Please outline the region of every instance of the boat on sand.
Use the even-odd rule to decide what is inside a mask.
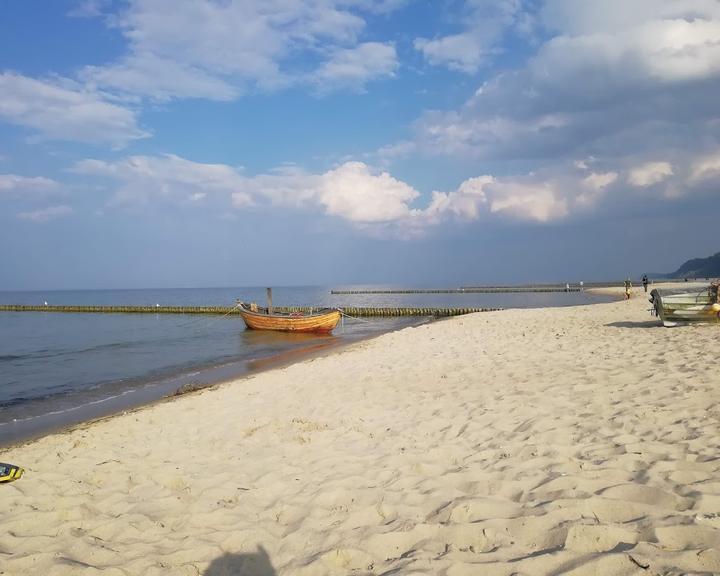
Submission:
[[[256,305],[238,301],[239,312],[248,328],[256,330],[268,330],[294,332],[329,333],[336,327],[341,317],[340,310],[333,308],[323,308],[307,313],[300,312],[278,313],[269,308],[260,307]]]
[[[669,327],[674,326],[679,323],[700,321],[709,322],[720,322],[720,295],[718,291],[720,284],[716,282],[707,287],[690,290],[684,289],[655,289],[651,292],[650,301],[653,306],[652,312],[661,319],[664,326]]]

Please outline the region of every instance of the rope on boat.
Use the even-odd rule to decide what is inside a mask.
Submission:
[[[336,309],[340,312],[341,316],[341,320],[344,320],[345,317],[362,322],[368,323],[372,323],[372,321],[349,315],[344,312],[343,309],[340,308]]]
[[[211,325],[223,319],[233,312],[233,311],[241,306],[240,301],[232,307],[223,315],[218,317],[216,316],[211,320],[200,326],[196,325],[197,321],[203,321],[207,319],[201,317],[195,318],[186,324],[179,326],[181,328],[185,328],[192,325],[193,327],[202,328],[206,328]]]

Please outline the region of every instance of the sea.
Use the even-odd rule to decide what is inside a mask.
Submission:
[[[328,351],[335,347],[431,320],[427,318],[345,318],[330,336],[249,331],[238,315],[114,314],[38,312],[0,312],[0,446],[36,437],[64,427],[146,404],[176,393],[182,387],[203,387]],[[581,305],[603,300],[585,292],[481,294],[477,293],[383,294],[332,295],[331,291],[408,289],[400,286],[362,286],[273,287],[273,301],[276,306],[387,307],[455,307],[522,308]],[[0,291],[0,304],[199,306],[234,306],[237,299],[265,304],[266,288],[239,287],[235,288],[202,288],[40,291]]]

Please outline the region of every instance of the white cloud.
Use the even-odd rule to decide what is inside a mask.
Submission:
[[[471,221],[488,218],[495,215],[522,221],[531,221],[544,223],[562,219],[569,215],[571,203],[566,190],[554,179],[540,177],[533,175],[498,178],[490,175],[486,175],[465,180],[456,191],[446,193],[435,191],[429,206],[415,215],[419,219],[431,224],[437,224],[452,216]]]
[[[586,3],[573,0],[548,0],[541,11],[545,39],[524,66],[492,75],[464,105],[455,110],[426,112],[415,122],[415,142],[419,150],[430,155],[462,155],[488,160],[569,159],[592,155],[621,160],[642,151],[645,156],[667,154],[680,150],[691,156],[700,143],[716,138],[716,95],[720,86],[720,3],[713,0],[638,0],[630,3],[619,0]],[[480,62],[472,59],[475,52],[466,49],[447,63],[471,70]],[[532,10],[532,3],[517,4],[513,18],[495,20],[508,23],[504,30],[514,29],[513,21]],[[461,35],[472,32],[471,21]],[[418,46],[432,46],[423,39]]]
[[[597,160],[593,156],[583,159],[573,161],[574,166],[580,170],[589,170],[591,165]]]
[[[527,119],[516,119],[500,116],[487,117],[463,110],[459,112],[428,112],[414,124],[418,135],[415,142],[418,148],[427,152],[450,155],[461,154],[470,156],[492,154],[518,141],[527,142],[531,140],[544,140],[546,146],[549,141],[547,137],[557,130],[566,127],[571,121],[569,117],[561,114],[547,114]]]
[[[597,173],[593,172],[582,180],[584,186],[594,191],[602,190],[616,181],[619,173],[615,172]]]
[[[269,89],[296,83],[315,82],[320,79],[358,86],[367,79],[391,75],[397,66],[394,47],[374,42],[357,44],[366,23],[362,13],[386,13],[399,7],[405,2],[397,0],[376,1],[366,0],[285,0],[218,2],[189,0],[179,3],[173,0],[130,0],[126,9],[110,20],[129,41],[129,53],[117,62],[106,66],[87,67],[81,75],[85,80],[113,90],[158,99],[195,97],[222,100],[232,99],[253,86]],[[300,58],[306,60],[301,69],[296,65]],[[322,55],[329,55],[329,60],[323,63]]]
[[[160,156],[134,156],[113,162],[88,159],[78,163],[72,168],[75,173],[110,179],[114,183],[111,206],[127,203],[147,204],[159,201],[189,206],[199,210],[202,205],[209,205],[216,211],[227,212],[232,205],[237,211],[250,207],[257,211],[269,210],[275,207],[287,210],[301,210],[339,217],[369,231],[394,231],[405,236],[419,234],[431,227],[456,220],[468,222],[484,222],[497,218],[528,222],[549,223],[581,215],[624,196],[618,193],[628,189],[622,187],[629,177],[620,178],[621,170],[578,171],[571,161],[541,173],[500,176],[487,174],[467,179],[452,191],[433,191],[428,200],[422,201],[420,192],[410,184],[361,162],[349,161],[323,173],[311,173],[297,166],[285,165],[266,173],[249,176],[237,168],[222,164],[203,164],[172,155]],[[720,174],[720,155],[705,157],[694,165],[698,175]],[[669,177],[661,196],[667,199],[677,198],[681,188],[676,180]],[[643,167],[645,182],[664,170],[649,162],[631,169],[627,175]],[[607,161],[593,158],[593,164],[607,167]]]
[[[102,67],[94,66],[84,67],[79,76],[89,83],[100,85],[104,88],[160,100],[167,100],[171,98],[203,98],[222,101],[233,100],[240,94],[240,88],[230,83],[223,78],[209,74],[202,69],[180,62],[150,54],[142,54],[128,57],[120,63]]]
[[[720,18],[720,5],[714,0],[634,0],[630,4],[624,0],[604,0],[603,2],[579,3],[575,0],[546,0],[540,13],[546,28],[565,34],[578,36],[604,32],[622,31],[634,28],[650,20],[683,19],[689,21],[697,19],[711,20]]]
[[[221,164],[208,164],[193,162],[174,155],[158,156],[132,156],[116,162],[109,162],[91,159],[80,161],[71,170],[79,174],[107,177],[119,181],[120,185],[113,194],[112,202],[118,204],[145,204],[158,198],[173,201],[186,202],[203,200],[208,194],[221,196],[238,193],[237,202],[250,203],[250,198],[241,191],[245,179],[232,167]]]
[[[495,177],[484,175],[463,181],[457,191],[446,193],[437,191],[433,191],[430,205],[422,212],[422,216],[431,222],[436,223],[442,220],[445,215],[452,215],[467,220],[474,220],[478,218],[481,207],[487,203],[487,195],[484,188],[496,182]]]
[[[720,152],[716,152],[704,156],[698,159],[692,164],[690,172],[689,181],[693,183],[715,179],[720,179]]]
[[[352,48],[339,50],[334,53],[331,58],[320,67],[315,76],[315,80],[321,92],[336,86],[347,85],[362,88],[369,80],[385,76],[393,76],[398,66],[396,51],[393,45],[374,42],[367,42]]]
[[[466,0],[462,26],[463,30],[457,33],[431,39],[419,38],[414,40],[414,48],[420,52],[431,65],[444,66],[468,74],[474,73],[498,51],[496,47],[506,30],[514,28],[523,35],[528,33],[530,14],[524,10],[521,0]]]
[[[411,141],[401,141],[396,143],[384,146],[373,152],[367,153],[366,152],[365,157],[370,158],[375,158],[382,166],[387,166],[396,160],[408,157],[417,150],[417,145]]]
[[[416,190],[407,184],[394,178],[387,173],[373,174],[366,164],[359,162],[347,162],[336,169],[324,173],[318,198],[328,214],[340,216],[354,222],[384,222],[405,219],[410,213],[408,205],[420,195]]]
[[[628,181],[631,185],[638,187],[646,187],[654,185],[664,181],[674,174],[673,169],[671,164],[667,162],[648,162],[634,168],[629,172]]]
[[[419,38],[414,41],[415,49],[421,51],[428,62],[433,65],[446,65],[451,69],[467,73],[472,73],[476,71],[486,58],[485,50],[480,38],[471,33],[462,33],[431,40]]]
[[[71,207],[64,205],[57,205],[34,211],[20,213],[16,216],[20,219],[27,220],[36,223],[44,223],[57,218],[67,216],[74,212]]]
[[[618,30],[606,31],[577,36],[560,35],[550,40],[543,46],[531,66],[535,81],[546,81],[551,78],[574,76],[584,76],[590,73],[599,73],[629,86],[652,80],[664,83],[701,79],[716,75],[720,72],[720,21],[700,21],[670,20],[651,20]]]
[[[117,183],[113,192],[111,205],[131,203],[146,204],[159,201],[191,205],[215,201],[241,209],[250,206],[262,209],[270,206],[304,210],[315,210],[364,226],[394,225],[398,230],[418,230],[455,218],[472,221],[496,215],[519,220],[545,222],[565,218],[582,203],[575,189],[582,186],[582,180],[571,181],[534,175],[498,178],[488,175],[467,179],[452,193],[435,191],[426,207],[412,207],[421,195],[416,189],[386,172],[374,170],[365,163],[349,161],[321,174],[310,173],[296,166],[282,166],[268,173],[248,177],[238,169],[222,164],[202,164],[172,155],[158,156],[134,156],[113,162],[88,159],[77,163],[73,169],[75,173],[111,179]],[[616,173],[594,174],[583,182],[597,191],[610,185],[617,177]]]
[[[271,205],[301,209],[314,203],[321,185],[321,177],[309,173],[298,167],[290,165],[280,167],[267,174],[262,174],[251,177],[243,177],[241,188],[232,194],[233,204],[237,207],[242,207],[252,203],[254,199],[268,201]]]
[[[36,130],[41,138],[48,139],[110,144],[117,147],[123,146],[132,140],[149,136],[138,127],[135,112],[108,102],[99,93],[60,79],[42,81],[7,72],[0,74],[0,119]]]
[[[109,178],[119,183],[112,195],[112,204],[145,204],[159,200],[180,203],[195,203],[213,199],[230,202],[237,208],[260,204],[301,209],[318,207],[326,213],[358,223],[381,222],[401,219],[409,214],[408,204],[420,194],[404,182],[397,180],[385,172],[375,173],[365,164],[358,162],[348,162],[323,174],[311,174],[293,166],[283,166],[269,173],[248,177],[235,168],[226,165],[197,163],[174,155],[158,156],[134,156],[113,162],[89,159],[76,163],[72,171],[78,174]]]
[[[541,222],[547,222],[563,218],[568,215],[568,205],[567,200],[559,196],[559,192],[551,182],[539,183],[526,183],[521,181],[501,183],[494,189],[490,203],[490,212],[506,214],[521,220],[531,220]]]
[[[408,205],[420,194],[410,186],[385,172],[375,173],[366,164],[359,162],[347,162],[322,174],[311,174],[294,166],[280,168],[268,174],[262,174],[246,179],[242,191],[257,201],[269,201],[272,205],[302,209],[315,207],[330,215],[338,216],[355,223],[378,223],[398,220],[407,217],[410,212]],[[233,195],[233,203],[238,207],[242,206]]]
[[[591,209],[602,199],[605,194],[607,188],[616,182],[619,176],[617,172],[612,171],[610,172],[592,172],[580,180],[579,186],[575,186],[574,183],[567,183],[568,187],[577,188],[578,193],[573,201],[574,207],[580,209]],[[578,163],[574,162],[575,167],[587,170],[587,161]]]
[[[55,190],[59,184],[54,180],[43,177],[27,177],[11,174],[0,174],[0,192],[26,192]]]

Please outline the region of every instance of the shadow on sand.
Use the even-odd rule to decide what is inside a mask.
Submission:
[[[635,321],[625,321],[613,322],[606,325],[610,327],[629,328],[662,328],[662,325],[658,319],[652,319],[654,320],[642,321],[641,322]]]
[[[258,546],[258,551],[255,553],[241,554],[226,554],[212,561],[202,576],[276,576],[276,572],[271,564],[269,556],[262,546]]]

